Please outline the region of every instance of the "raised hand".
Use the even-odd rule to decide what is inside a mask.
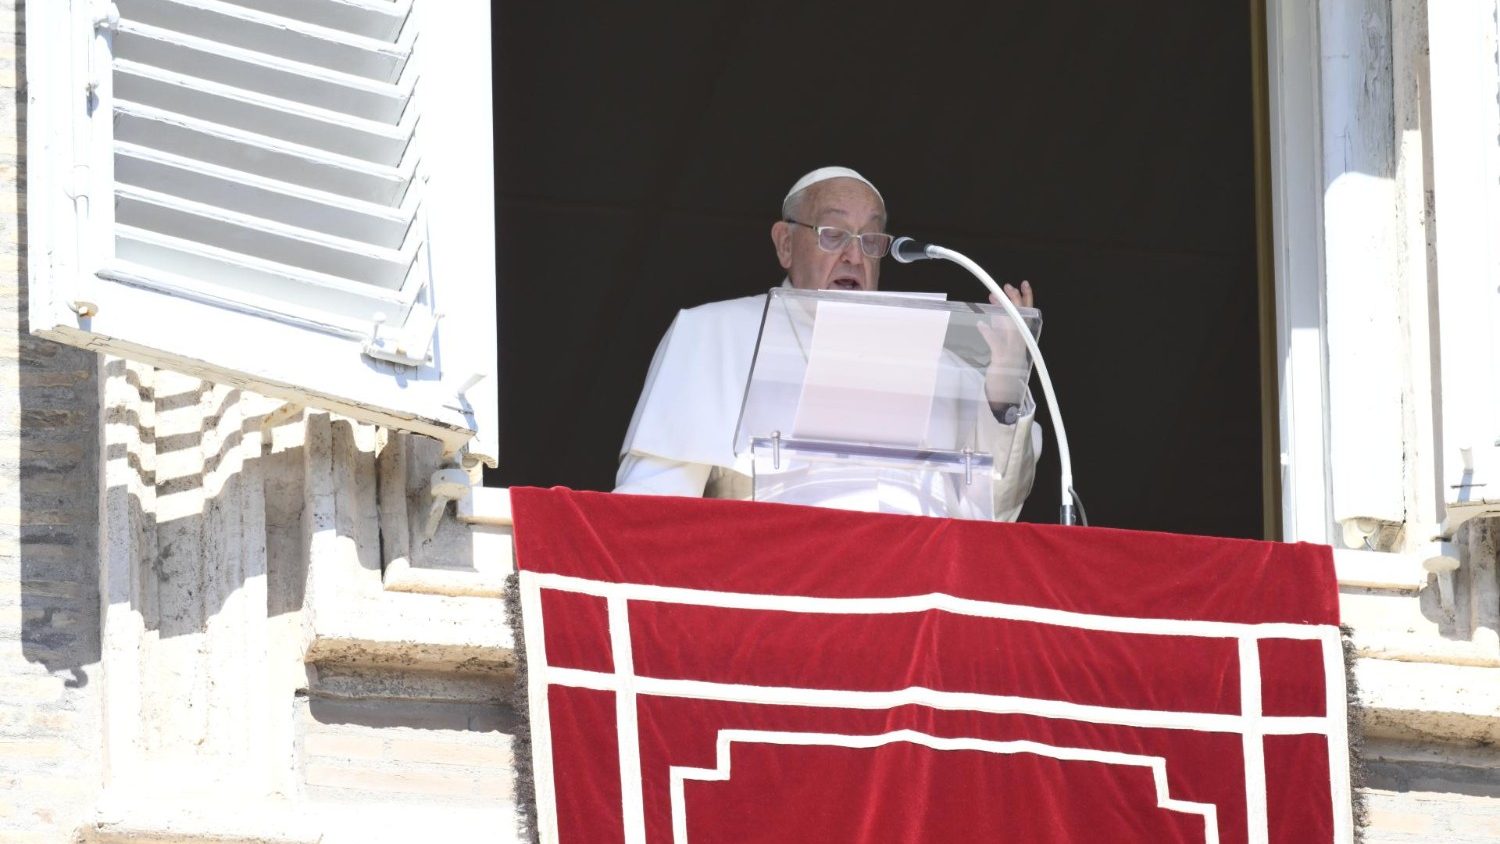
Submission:
[[[992,317],[989,323],[982,321],[976,326],[990,351],[990,360],[985,379],[985,392],[993,413],[1000,417],[1009,407],[1021,405],[1026,384],[1015,375],[1025,368],[1026,347],[1011,329],[1009,318],[1003,314]],[[1034,291],[1028,281],[1022,281],[1019,287],[1009,284],[1003,285],[1002,289],[1012,304],[1019,308],[1034,306]],[[993,305],[1000,305],[999,299],[992,294],[989,301]]]

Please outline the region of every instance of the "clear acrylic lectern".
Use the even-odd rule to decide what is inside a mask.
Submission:
[[[905,294],[812,291],[784,288],[770,291],[735,439],[735,454],[751,459],[754,499],[857,510],[993,520],[993,490],[1014,445],[1015,417],[1031,411],[1026,387],[1031,364],[1017,329],[1002,308]],[[1040,331],[1040,312],[1020,309],[1033,335]]]

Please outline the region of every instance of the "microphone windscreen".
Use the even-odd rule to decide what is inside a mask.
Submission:
[[[892,256],[900,263],[910,263],[914,261],[927,259],[931,257],[927,252],[928,244],[918,242],[909,237],[899,237],[893,243],[891,249]]]

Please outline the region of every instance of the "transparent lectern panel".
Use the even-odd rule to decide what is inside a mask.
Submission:
[[[755,500],[853,510],[985,520],[993,520],[993,463],[988,456],[970,453],[919,452],[906,449],[755,437],[751,442]]]
[[[736,454],[746,454],[755,438],[820,442],[987,456],[998,466],[1006,466],[1014,436],[1014,416],[1032,409],[1023,404],[1031,363],[1018,330],[1000,307],[893,294],[783,289],[770,291],[735,442]],[[1040,312],[1023,308],[1022,314],[1034,335],[1040,332]],[[1000,406],[997,414],[987,397],[986,378]]]

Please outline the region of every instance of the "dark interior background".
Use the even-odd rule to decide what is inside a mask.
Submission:
[[[1002,282],[1032,281],[1046,322],[1042,342],[1066,416],[1079,488],[1093,524],[1256,538],[1262,531],[1250,27],[1248,5],[1177,0],[1159,3],[845,2],[522,2],[494,8],[502,442],[498,484],[611,489],[620,444],[657,342],[678,308],[764,291],[782,280],[768,234],[785,190],[804,171],[830,163],[854,167],[878,184],[888,203],[892,232],[942,243],[970,255]],[[980,285],[952,264],[898,265],[887,259],[880,282],[887,289],[944,290],[954,299],[982,300]],[[1049,440],[1023,521],[1056,521],[1057,455]]]

